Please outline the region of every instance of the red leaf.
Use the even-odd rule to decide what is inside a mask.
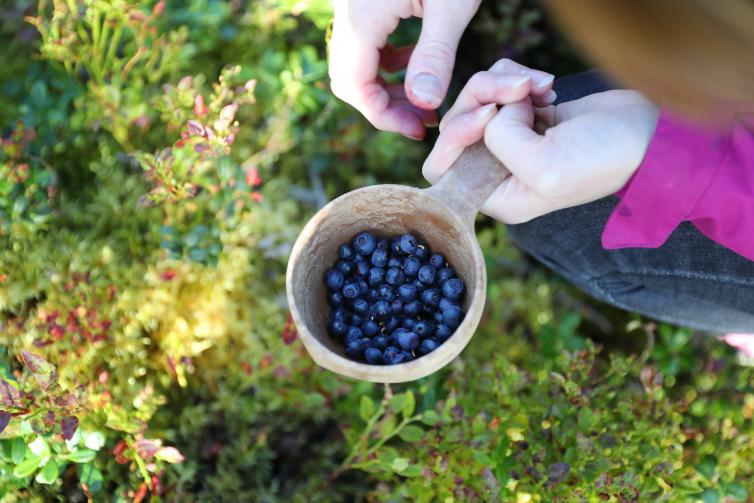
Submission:
[[[204,102],[203,96],[199,94],[195,98],[194,109],[194,113],[198,118],[206,114],[208,110]]]
[[[134,503],[140,503],[143,501],[147,494],[148,490],[146,483],[142,483],[134,496]]]
[[[165,6],[164,0],[161,0],[153,7],[152,14],[155,17],[160,15],[164,12]]]
[[[175,277],[177,273],[175,270],[171,269],[167,270],[161,274],[161,279],[165,281],[169,281],[175,278]]]
[[[79,424],[79,420],[74,416],[70,416],[62,419],[61,422],[61,427],[63,435],[66,440],[71,440]]]
[[[202,137],[206,134],[204,127],[198,121],[192,120],[188,120],[187,124],[189,133],[193,136],[198,136]]]
[[[0,433],[2,433],[10,422],[11,416],[9,412],[4,411],[0,411]]]
[[[252,167],[246,171],[246,184],[250,186],[255,187],[259,186],[263,182],[259,174],[257,169]]]
[[[0,396],[2,399],[2,403],[7,407],[13,407],[17,406],[17,401],[20,400],[20,394],[19,390],[4,379],[0,379]]]

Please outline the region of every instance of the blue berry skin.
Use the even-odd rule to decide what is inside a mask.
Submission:
[[[340,260],[336,262],[334,267],[339,271],[346,277],[350,276],[353,270],[354,265],[352,261],[348,260]]]
[[[329,292],[328,297],[328,303],[333,307],[338,307],[342,305],[343,303],[343,298],[342,294],[338,291],[332,291],[334,292]]]
[[[403,270],[406,277],[411,278],[415,277],[422,265],[421,261],[416,257],[409,257],[403,260]]]
[[[445,263],[445,258],[440,254],[434,254],[430,257],[429,262],[429,264],[438,270],[439,270],[445,267],[446,261]]]
[[[432,323],[425,320],[420,320],[415,323],[413,330],[416,334],[418,334],[420,338],[424,338],[429,337],[433,334],[435,329]]]
[[[359,359],[362,355],[364,349],[362,345],[360,340],[354,340],[346,344],[346,353],[350,358],[355,359]]]
[[[435,281],[437,270],[431,265],[424,265],[419,269],[417,277],[420,281],[426,285],[432,285]]]
[[[384,238],[382,238],[378,240],[377,245],[377,249],[379,249],[387,251],[389,248],[389,243],[388,239]]]
[[[353,313],[350,318],[350,324],[353,326],[359,326],[365,321],[364,317],[355,313]]]
[[[368,338],[369,337],[365,337],[361,339],[362,348],[367,349],[365,348],[373,347],[372,339]]]
[[[417,247],[417,242],[416,238],[409,234],[406,234],[400,237],[399,246],[400,252],[406,255],[413,255]]]
[[[357,314],[362,316],[366,315],[369,309],[369,304],[366,300],[362,299],[357,299],[352,306],[353,311]]]
[[[435,337],[440,341],[443,342],[449,338],[453,334],[454,330],[445,325],[439,325],[435,333]]]
[[[450,307],[460,307],[457,302],[452,301],[449,299],[445,297],[443,297],[440,301],[439,305],[438,306],[440,311],[443,311]]]
[[[394,300],[396,295],[395,292],[391,286],[384,284],[380,286],[379,285],[378,289],[378,298],[385,301],[390,302]]]
[[[400,254],[401,252],[400,245],[401,239],[400,237],[396,237],[391,240],[390,245],[390,251],[395,254]]]
[[[386,336],[380,335],[376,337],[375,337],[372,342],[374,347],[378,349],[383,350],[388,346],[388,339]]]
[[[418,279],[415,279],[412,284],[413,284],[416,290],[419,295],[425,290],[427,286]]]
[[[403,327],[408,330],[412,330],[415,325],[416,322],[417,321],[411,318],[405,318],[402,323]]]
[[[379,300],[372,305],[371,313],[375,320],[380,321],[386,321],[391,314],[391,309],[389,303],[383,300]]]
[[[422,309],[422,304],[418,301],[414,300],[409,302],[404,305],[404,315],[411,317],[416,317]]]
[[[360,290],[358,284],[353,282],[348,282],[343,285],[341,292],[344,298],[349,299],[354,299],[359,296]]]
[[[369,285],[375,287],[383,283],[385,279],[386,271],[383,267],[372,267],[368,275],[368,279]]]
[[[464,284],[460,279],[456,278],[451,278],[444,283],[442,287],[443,295],[447,298],[451,300],[459,300],[463,293],[465,288]]]
[[[370,271],[371,267],[367,261],[362,259],[354,261],[353,274],[358,277],[365,277]]]
[[[354,239],[353,243],[353,247],[356,253],[363,256],[369,255],[376,249],[377,245],[377,240],[371,233],[367,232],[362,232],[357,235]]]
[[[398,286],[405,281],[405,276],[402,270],[396,267],[392,267],[387,270],[385,277],[385,282],[389,285],[394,286]]]
[[[397,355],[400,354],[400,350],[394,346],[387,346],[383,353],[383,363],[390,365],[394,363],[394,360]]]
[[[367,296],[367,298],[370,302],[374,302],[378,299],[377,294],[377,290],[376,288],[372,288],[368,291]]]
[[[403,263],[401,259],[396,257],[391,257],[388,262],[388,268],[396,268],[400,269],[402,267],[402,263]]]
[[[357,256],[353,249],[350,245],[346,243],[339,247],[338,252],[340,258],[346,260],[352,260]]]
[[[331,269],[326,272],[325,277],[325,283],[327,288],[332,291],[336,291],[341,289],[343,285],[344,281],[344,276],[342,272],[336,269]]]
[[[448,267],[447,267],[440,269],[437,276],[437,281],[439,284],[443,284],[448,280],[454,277],[454,273],[452,269]]]
[[[434,308],[438,307],[442,298],[441,294],[439,290],[434,288],[432,289],[427,289],[421,292],[420,298],[426,307]]]
[[[397,340],[400,347],[405,350],[410,351],[416,348],[419,344],[419,336],[414,332],[402,332],[397,335]]]
[[[346,343],[347,343],[353,340],[361,340],[364,336],[364,335],[361,329],[355,326],[350,326],[345,336]]]
[[[378,365],[383,363],[383,352],[379,349],[373,347],[369,347],[364,352],[364,356],[367,363],[373,365]]]
[[[359,280],[358,279],[357,284],[359,288],[359,295],[363,295],[367,293],[369,289],[369,287],[368,283],[364,280]]]
[[[403,311],[403,303],[400,299],[395,299],[391,304],[391,310],[394,315],[398,315],[402,313]]]
[[[361,325],[361,330],[364,336],[371,337],[377,335],[380,331],[380,327],[375,321],[371,320],[367,320]]]
[[[401,351],[400,355],[399,355],[401,358],[399,363],[403,363],[411,361],[415,359],[413,355],[410,352],[406,351]]]
[[[387,266],[388,262],[388,251],[385,249],[381,249],[379,248],[373,252],[371,256],[371,261],[372,265],[376,267],[383,268]]]
[[[346,335],[348,328],[346,321],[336,319],[332,319],[329,323],[327,327],[328,332],[333,336],[338,338],[343,337]]]
[[[454,329],[459,326],[463,317],[463,314],[460,308],[455,306],[452,306],[442,311],[443,315],[443,323],[449,327]]]
[[[417,350],[418,355],[425,355],[435,350],[439,346],[439,342],[435,339],[431,338],[427,338],[422,341]]]
[[[342,307],[337,307],[331,311],[330,318],[332,320],[346,321],[347,322],[350,318],[350,313],[346,308]]]
[[[399,327],[401,320],[397,316],[393,316],[389,318],[389,319],[385,324],[385,329],[389,332]]]
[[[412,301],[416,298],[416,289],[414,285],[407,283],[398,286],[398,295],[399,299],[403,301],[404,303]]]
[[[418,245],[413,254],[413,255],[420,260],[423,261],[427,260],[429,256],[429,250],[426,246],[422,247]]]
[[[443,320],[442,313],[441,311],[435,311],[433,316],[434,320],[437,324],[441,324]]]

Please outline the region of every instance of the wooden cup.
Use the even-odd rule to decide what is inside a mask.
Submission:
[[[486,271],[484,258],[474,232],[475,215],[488,196],[510,173],[480,142],[467,148],[438,183],[427,189],[396,185],[376,185],[354,190],[339,197],[322,208],[305,226],[292,249],[286,276],[287,297],[292,316],[303,344],[317,364],[342,375],[374,382],[389,383],[416,380],[444,367],[463,350],[476,330],[483,311],[486,295]],[[332,338],[326,331],[330,309],[323,278],[326,270],[332,266],[338,255],[338,247],[362,231],[369,231],[379,235],[397,235],[409,232],[429,244],[432,251],[442,253],[464,282],[467,289],[463,308],[466,313],[462,322],[453,335],[432,352],[409,362],[393,365],[372,365],[354,361],[345,356],[343,343]]]

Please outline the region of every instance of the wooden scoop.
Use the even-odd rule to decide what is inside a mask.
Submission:
[[[292,316],[303,344],[317,364],[342,375],[374,382],[389,383],[415,380],[434,372],[453,360],[465,347],[476,330],[483,311],[486,295],[486,271],[484,258],[475,235],[474,222],[476,213],[495,188],[509,175],[509,171],[479,142],[467,148],[438,183],[427,189],[396,185],[377,185],[354,190],[339,197],[322,208],[306,225],[294,245],[288,265],[286,279],[287,297]],[[412,361],[395,365],[372,365],[354,361],[345,356],[343,344],[328,334],[326,328],[330,310],[323,278],[326,270],[332,266],[338,256],[338,247],[362,231],[369,231],[377,235],[399,235],[409,232],[429,244],[432,251],[442,253],[464,282],[467,290],[463,308],[466,314],[461,324],[450,338],[433,351]]]

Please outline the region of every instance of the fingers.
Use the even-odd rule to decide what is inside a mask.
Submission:
[[[453,121],[449,122],[439,136],[422,169],[423,176],[431,183],[436,183],[450,167],[460,155],[464,148],[478,141],[483,138],[485,126],[494,118],[497,108],[495,104],[490,104],[467,113],[457,116]]]
[[[406,78],[406,93],[410,101],[419,108],[436,109],[441,104],[446,94],[451,77],[458,43],[466,27],[478,8],[480,0],[465,1],[449,0],[425,0],[423,4],[424,10],[420,37],[408,64]]]

